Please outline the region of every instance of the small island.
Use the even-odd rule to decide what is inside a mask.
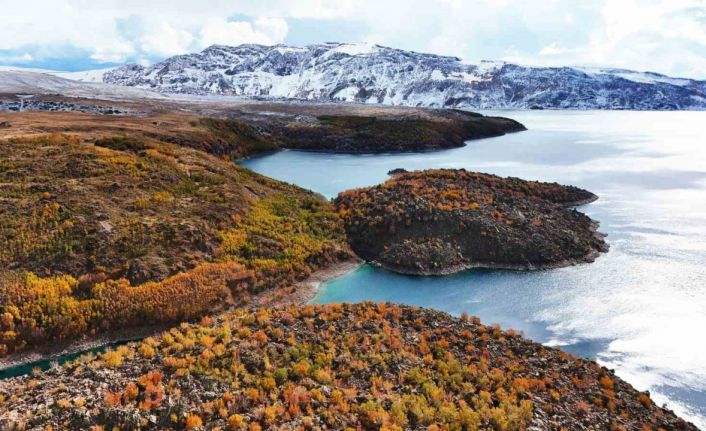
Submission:
[[[396,272],[419,275],[444,275],[471,268],[496,268],[518,270],[546,269],[593,261],[599,254],[608,250],[603,235],[597,232],[597,223],[571,207],[591,202],[597,198],[594,194],[576,187],[510,178],[459,170],[430,170],[410,172],[398,169],[391,172],[394,177],[380,185],[340,193],[335,202],[345,223],[349,241],[354,251],[365,260]]]

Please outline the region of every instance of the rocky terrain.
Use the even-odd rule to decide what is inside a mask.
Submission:
[[[360,257],[396,272],[425,275],[447,274],[475,267],[530,270],[551,268],[592,261],[609,248],[597,230],[597,223],[581,213],[568,207],[587,203],[597,198],[592,193],[570,186],[521,180],[459,170],[431,170],[411,172],[395,170],[393,178],[380,185],[340,193],[335,202],[344,221],[351,246]]]
[[[596,69],[565,67],[531,67],[499,62],[483,62],[477,65],[467,64],[457,58],[412,52],[375,45],[328,43],[304,47],[247,45],[235,46],[212,46],[199,53],[176,56],[150,66],[131,64],[107,72],[102,76],[105,83],[161,92],[195,95],[230,95],[264,98],[281,98],[322,101],[339,101],[427,107],[452,107],[468,109],[621,109],[654,110],[706,109],[706,82],[670,77],[654,73],[614,69]]]
[[[13,95],[4,96],[0,95],[0,112],[15,112],[32,111],[55,112],[74,112],[89,113],[105,115],[122,115],[133,114],[134,112],[117,106],[102,104],[88,104],[76,103],[66,100],[46,100],[46,98],[35,99],[35,97],[20,99]]]
[[[693,430],[697,428],[654,404],[647,393],[640,393],[602,366],[526,340],[516,333],[482,325],[476,318],[455,318],[443,313],[397,305],[364,303],[359,305],[293,306],[282,309],[237,310],[195,325],[182,325],[159,336],[110,351],[98,357],[87,356],[66,367],[0,382],[0,428],[10,430],[78,429],[243,430],[279,429],[462,430],[498,429]]]

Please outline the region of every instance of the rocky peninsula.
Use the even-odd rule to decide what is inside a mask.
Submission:
[[[34,94],[31,99],[21,99],[15,94],[0,93],[0,128],[22,129],[31,113],[51,113],[51,117],[39,128],[44,130],[85,131],[86,127],[91,129],[106,128],[194,148],[235,160],[284,149],[340,153],[369,154],[395,152],[417,152],[462,147],[465,141],[493,137],[526,130],[525,126],[512,119],[453,109],[428,109],[345,104],[298,102],[292,103],[222,98],[213,100],[143,99],[105,101],[97,99],[63,96],[55,94]],[[65,121],[71,117],[76,118],[75,122]]]
[[[509,133],[526,130],[522,124],[508,118],[484,116],[476,113],[457,110],[438,110],[431,116],[406,115],[399,117],[381,116],[323,115],[317,116],[315,121],[308,124],[295,123],[287,125],[281,132],[281,145],[285,148],[304,150],[345,153],[371,153],[428,151],[460,147],[468,140],[499,136]]]
[[[430,170],[411,172],[395,170],[391,179],[380,185],[340,193],[335,202],[345,223],[349,241],[354,251],[364,259],[396,272],[421,275],[443,275],[471,268],[498,268],[518,270],[546,269],[592,261],[608,248],[594,221],[570,207],[596,200],[596,196],[585,190],[570,186],[500,177],[463,170]]]
[[[546,348],[515,333],[481,324],[477,318],[463,316],[459,319],[440,312],[391,304],[364,303],[355,305],[293,306],[281,309],[239,310],[203,320],[199,325],[183,325],[139,343],[122,346],[97,357],[88,355],[63,368],[0,382],[0,429],[73,429],[210,430],[315,429],[408,430],[479,429],[521,430],[526,429],[697,430],[694,426],[653,403],[647,393],[638,392],[607,369],[552,348]]]

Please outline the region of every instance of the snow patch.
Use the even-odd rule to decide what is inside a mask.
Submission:
[[[476,67],[477,73],[482,74],[486,74],[494,72],[502,68],[507,63],[500,61],[482,60]]]
[[[93,82],[102,83],[104,74],[111,71],[115,69],[115,66],[110,68],[100,69],[84,71],[74,72],[46,72],[62,78],[83,82]]]
[[[354,99],[359,92],[359,88],[350,86],[352,87],[347,87],[337,92],[332,96],[334,100],[351,102],[356,100]]]
[[[595,68],[581,67],[576,67],[575,69],[583,72],[591,76],[604,75],[621,78],[633,82],[652,85],[660,83],[668,84],[676,86],[685,86],[694,82],[693,80],[681,78],[674,78],[650,72],[641,72],[616,69]]]
[[[365,43],[355,43],[353,44],[340,44],[335,48],[330,51],[332,52],[343,53],[352,56],[367,54],[370,54],[376,51],[377,46],[375,44]]]
[[[430,76],[430,79],[433,80],[437,80],[437,81],[446,79],[446,77],[443,72],[437,69],[436,69],[434,70],[433,70]]]
[[[109,68],[83,71],[73,72],[51,70],[47,69],[29,68],[10,66],[0,66],[0,71],[26,72],[47,74],[70,80],[82,82],[95,82],[99,83],[103,82],[103,76],[105,73],[116,69],[115,67]]]
[[[281,54],[296,53],[306,52],[306,48],[294,47],[287,46],[283,45],[279,45],[275,47],[275,50]]]

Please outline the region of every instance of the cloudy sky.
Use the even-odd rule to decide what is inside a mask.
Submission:
[[[367,42],[417,51],[457,56],[469,62],[485,59],[502,60],[534,65],[578,65],[623,67],[689,77],[706,78],[706,0],[257,0],[0,0],[0,65],[76,70],[106,67],[126,62],[152,63],[172,55],[198,51],[212,44],[236,44],[246,43],[303,45],[327,41]]]

